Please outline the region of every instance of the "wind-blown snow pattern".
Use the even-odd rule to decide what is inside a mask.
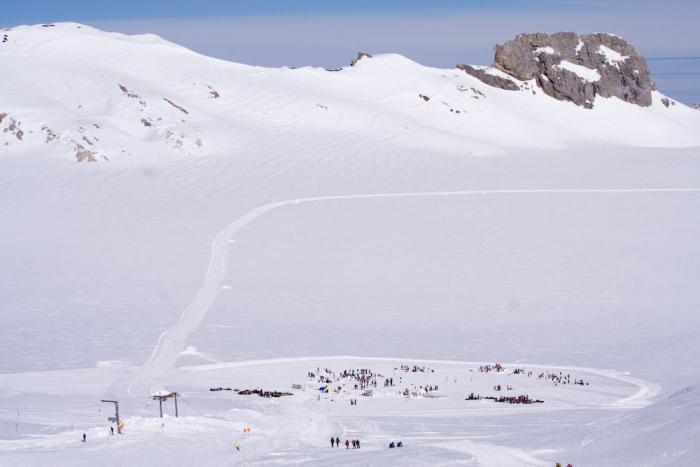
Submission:
[[[0,32],[0,311],[3,321],[0,339],[0,465],[455,465],[476,466],[691,465],[700,456],[698,402],[700,301],[700,113],[655,92],[653,106],[644,108],[615,99],[598,99],[591,110],[545,96],[534,82],[516,82],[520,91],[497,90],[457,69],[432,69],[395,54],[367,56],[341,70],[254,67],[204,57],[153,35],[127,36],[66,23],[9,28]],[[169,398],[162,420],[152,394],[178,393],[178,418]],[[100,400],[118,400],[125,433],[111,435],[113,405]],[[233,389],[290,392],[289,396],[263,398]],[[362,449],[344,449],[350,439],[361,439]],[[624,59],[601,49],[612,66]],[[341,447],[330,448],[330,436],[341,438]]]

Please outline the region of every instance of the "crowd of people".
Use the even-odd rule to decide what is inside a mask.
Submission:
[[[292,396],[294,393],[279,391],[274,391],[259,389],[245,389],[243,390],[234,390],[239,395],[257,395],[261,397],[270,398],[277,398],[285,396]]]
[[[367,368],[353,369],[347,369],[337,372],[327,368],[318,367],[315,371],[307,371],[307,377],[314,379],[321,384],[328,385],[323,392],[332,392],[338,395],[352,390],[361,391],[362,396],[369,397],[373,396],[376,389],[380,387],[392,388],[398,385],[403,385],[403,377],[394,375],[385,376]],[[395,393],[408,397],[423,397],[430,396],[440,388],[437,384],[414,385],[410,384]],[[393,370],[414,373],[434,373],[433,369],[424,366],[412,365],[403,365]],[[357,399],[351,399],[351,405],[357,405]],[[347,379],[350,384],[348,388]]]
[[[429,384],[425,385],[419,385],[417,388],[414,384],[409,387],[406,387],[402,393],[403,396],[410,397],[410,396],[414,397],[427,396],[431,395],[434,391],[438,391],[440,386],[436,385]]]
[[[482,364],[479,368],[479,372],[484,373],[488,373],[492,371],[501,372],[505,371],[505,368],[500,363],[496,363],[492,365],[491,364],[483,365]]]
[[[572,383],[571,375],[560,372],[555,372],[543,371],[538,374],[538,379],[550,380],[556,386],[560,384],[563,385],[567,385],[571,384],[583,386],[587,386],[591,383],[585,381],[581,378],[578,379],[574,378]],[[527,370],[523,368],[517,368],[513,370],[513,374],[518,375],[525,375],[532,378],[533,374],[532,370]]]
[[[544,403],[544,401],[539,399],[532,399],[529,395],[507,396],[484,396],[471,392],[464,400],[492,400],[498,403],[521,404],[525,404]]]
[[[550,380],[556,386],[560,384],[565,385],[572,384],[579,385],[583,386],[587,386],[590,384],[582,379],[574,379],[574,382],[572,383],[570,374],[562,374],[562,372],[555,373],[551,373],[548,371],[539,374],[538,378],[541,379]]]
[[[315,379],[320,383],[325,384],[333,384],[345,379],[352,380],[354,389],[361,390],[378,387],[378,379],[384,378],[383,375],[378,374],[369,369],[346,369],[338,373],[325,367],[322,371],[319,367],[316,373],[309,371],[307,377]],[[393,377],[391,378],[385,378],[383,382],[383,386],[393,386]],[[340,386],[335,390],[339,393]]]
[[[506,396],[492,397],[493,400],[498,403],[521,404],[527,404],[544,403],[544,401],[539,399],[532,399],[527,395],[521,395],[517,396]]]
[[[398,369],[399,370],[406,372],[418,373],[419,372],[423,373],[428,372],[433,374],[434,370],[425,366],[421,366],[415,365],[411,366],[407,365],[401,365]],[[397,369],[398,368],[394,368],[395,372]]]

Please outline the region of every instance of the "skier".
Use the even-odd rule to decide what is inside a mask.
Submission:
[[[110,428],[110,432],[111,436],[114,436],[114,428],[112,425]]]
[[[332,449],[333,448],[335,447],[335,438],[331,437],[330,440]]]
[[[360,441],[358,438],[356,441],[357,449],[360,449]]]
[[[335,439],[336,447],[339,447],[340,445],[340,440],[337,436]]]
[[[84,432],[82,435],[82,442],[85,443],[86,441],[86,435]]]
[[[345,446],[346,444],[346,449],[349,449],[350,441],[346,439]]]

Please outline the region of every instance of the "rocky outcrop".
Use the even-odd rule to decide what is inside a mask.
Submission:
[[[81,162],[85,161],[90,162],[96,162],[96,154],[94,151],[86,149],[83,145],[76,143],[75,149],[75,156],[77,161]]]
[[[498,88],[509,90],[516,90],[521,89],[514,81],[491,74],[487,73],[486,70],[473,67],[473,66],[462,64],[457,66],[457,68],[466,72],[466,73],[479,79],[485,83]]]
[[[173,101],[167,98],[164,98],[162,99],[173,107],[186,114],[189,114],[189,112],[183,107],[174,103]]]
[[[7,124],[2,130],[3,133],[8,133],[15,136],[17,140],[23,141],[24,135],[24,130],[20,127],[22,127],[22,123],[9,116],[7,113],[0,113],[0,125],[7,118]]]
[[[550,35],[541,33],[519,35],[514,40],[496,46],[494,67],[520,81],[534,80],[544,93],[559,100],[569,101],[588,108],[592,107],[596,96],[613,97],[642,106],[650,106],[652,102],[651,92],[655,89],[645,59],[628,43],[618,36],[602,33],[581,35],[571,32],[563,32]],[[468,66],[460,64],[459,68],[493,86],[513,90],[513,83]]]
[[[700,103],[698,103],[696,104],[691,108],[698,110],[700,110]]]
[[[366,57],[367,58],[372,58],[372,55],[364,52],[359,52],[356,58],[351,61],[351,66],[355,66],[359,61]]]

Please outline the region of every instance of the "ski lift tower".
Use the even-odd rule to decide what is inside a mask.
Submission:
[[[152,395],[153,400],[158,400],[159,404],[160,418],[163,418],[163,411],[162,407],[163,401],[167,401],[167,399],[174,399],[175,411],[175,416],[177,417],[179,416],[178,411],[177,399],[178,393],[176,392],[164,392]]]
[[[102,403],[113,403],[115,407],[115,417],[108,417],[108,421],[113,422],[117,425],[117,431],[120,435],[121,433],[121,428],[122,426],[119,413],[119,405],[118,401],[114,400],[101,400]]]

